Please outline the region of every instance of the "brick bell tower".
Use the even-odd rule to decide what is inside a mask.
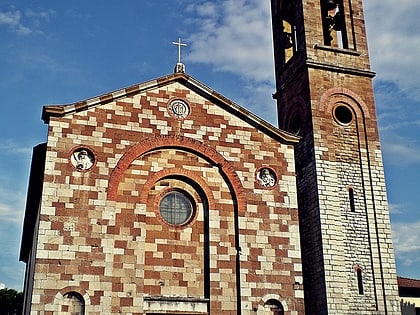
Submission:
[[[301,140],[296,149],[296,161],[306,314],[400,314],[393,247],[373,91],[372,80],[375,74],[370,68],[362,4],[362,0],[271,0],[276,78],[276,92],[274,97],[277,101],[279,127],[300,136]]]

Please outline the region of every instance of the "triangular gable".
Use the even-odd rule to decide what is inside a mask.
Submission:
[[[248,123],[257,129],[283,142],[290,143],[298,143],[299,137],[285,131],[279,129],[269,123],[246,109],[217,92],[213,90],[204,84],[190,76],[184,73],[175,73],[172,74],[108,93],[99,96],[74,103],[63,105],[48,105],[43,107],[42,118],[44,122],[48,124],[50,117],[60,117],[90,109],[131,95],[141,93],[156,88],[168,85],[172,83],[177,82],[181,84],[207,99],[244,121]]]

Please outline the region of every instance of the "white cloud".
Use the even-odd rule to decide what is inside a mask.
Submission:
[[[25,206],[25,201],[26,197],[22,192],[18,192],[14,190],[1,187],[0,190],[0,221],[3,225],[5,223],[10,224],[14,224],[20,227],[22,223],[23,219],[23,210]]]
[[[261,117],[276,125],[276,106],[271,96],[275,89],[274,78],[274,66],[272,42],[270,6],[269,1],[253,0],[220,0],[218,1],[203,1],[188,5],[187,10],[197,18],[189,20],[195,30],[187,39],[190,44],[186,58],[189,62],[206,64],[215,71],[221,71],[234,74],[241,78],[242,89],[243,93],[236,101]]]
[[[25,12],[25,16],[34,18],[47,21],[50,21],[52,17],[56,16],[56,11],[51,9],[42,11],[35,11],[31,9],[27,9]]]
[[[25,265],[22,263],[15,263],[19,261],[18,260],[18,250],[17,248],[13,256],[16,261],[2,261],[3,265],[0,266],[0,273],[6,276],[1,280],[5,282],[5,287],[9,289],[14,289],[17,291],[22,291],[22,285],[23,279],[25,272]]]
[[[19,228],[22,223],[22,211],[23,207],[22,206],[18,207],[17,206],[12,204],[0,203],[0,218],[2,222],[2,224],[5,223],[11,224],[10,223],[18,225],[19,226]]]
[[[0,155],[6,155],[4,154],[11,155],[16,155],[14,154],[25,155],[30,156],[32,152],[32,148],[30,147],[26,147],[16,144],[13,140],[9,139],[0,139]]]
[[[28,8],[25,12],[25,17],[29,19],[36,29],[40,27],[42,23],[46,22],[50,22],[51,19],[56,16],[56,11],[52,10],[36,11],[29,9]],[[41,31],[37,30],[38,33],[44,33]]]
[[[393,237],[396,256],[397,256],[399,261],[405,266],[410,266],[420,262],[420,233],[413,233],[420,230],[420,221],[410,223],[410,222],[393,223]]]
[[[18,264],[19,257],[20,241],[23,218],[25,203],[25,194],[21,192],[14,190],[13,187],[7,188],[1,187],[0,190],[0,246],[1,250],[0,255],[0,273],[3,277],[2,281],[10,288],[21,290],[22,284],[22,277],[24,269],[24,264]],[[6,182],[3,177],[1,179],[2,183]]]
[[[395,165],[420,165],[420,142],[418,138],[420,115],[420,64],[417,59],[417,53],[420,49],[420,24],[418,18],[420,11],[420,2],[416,0],[402,0],[397,2],[389,0],[370,0],[364,2],[370,54],[371,56],[372,69],[377,72],[376,95],[382,146],[387,163]]]
[[[13,288],[17,290],[21,290],[22,284],[22,279],[24,268],[24,264],[18,264],[21,232],[25,202],[25,196],[23,193],[15,191],[12,187],[10,189],[2,187],[0,190],[0,246],[1,250],[0,255],[0,273],[3,277],[2,281],[6,284],[8,288]]]
[[[16,10],[4,12],[0,12],[0,26],[3,25],[7,27],[11,31],[19,35],[29,35],[34,33],[43,33],[38,29],[43,22],[49,22],[56,14],[55,10],[35,11],[28,8],[23,14],[20,10]],[[25,23],[23,22],[23,18],[25,18]]]
[[[206,2],[190,5],[189,10],[194,12],[198,17],[192,22],[196,28],[196,32],[190,35],[188,39],[191,45],[187,59],[192,62],[210,64],[215,70],[231,72],[256,83],[264,81],[273,81],[274,73],[273,66],[272,43],[269,1],[253,0],[224,0],[226,1]]]
[[[393,204],[389,203],[388,206],[389,206],[389,210],[391,214],[404,214],[404,210],[406,207],[406,205],[400,204]]]
[[[383,140],[381,141],[383,154],[386,158],[387,162],[394,165],[405,165],[420,164],[420,144],[419,139],[408,137],[400,136],[394,133],[394,130],[388,131],[385,130],[381,138]]]
[[[32,30],[26,26],[22,24],[21,19],[22,14],[19,10],[15,10],[15,11],[4,12],[0,12],[0,25],[4,25],[6,26],[12,31],[18,34],[19,35],[28,35],[32,33]]]
[[[203,63],[211,65],[215,71],[227,71],[238,75],[257,84],[263,81],[273,81],[274,73],[273,69],[272,40],[269,1],[253,0],[220,0],[218,1],[198,1],[188,6],[188,11],[195,13],[196,19],[191,20],[196,30],[188,39],[191,44],[187,58],[191,62]],[[387,0],[370,0],[364,2],[367,27],[372,67],[378,74],[378,79],[393,81],[401,91],[417,100],[420,93],[420,64],[417,59],[416,52],[420,51],[420,25],[418,18],[420,11],[420,4],[418,0],[402,0],[398,2]]]
[[[6,167],[0,177],[0,181],[2,184],[0,187],[0,223],[14,224],[20,227],[22,223],[24,209],[25,205],[26,193],[25,191],[20,191],[15,187],[16,181],[16,170],[11,172]],[[14,160],[19,159],[23,161],[23,159],[29,161],[32,154],[32,148],[18,145],[12,140],[4,140],[0,140],[0,160],[6,163],[9,158]]]
[[[420,24],[418,18],[420,11],[420,2],[417,0],[401,0],[397,2],[392,0],[370,0],[364,2],[370,52],[373,68],[378,74],[378,78],[395,82],[400,89],[411,95],[414,99],[418,98],[420,91],[419,82],[420,64],[417,59],[417,52],[420,51]]]
[[[29,69],[37,69],[42,68],[47,70],[51,72],[60,72],[66,69],[66,65],[61,63],[46,53],[41,52],[37,52],[31,51],[32,52],[24,51],[20,52],[20,59],[23,65],[24,65]]]

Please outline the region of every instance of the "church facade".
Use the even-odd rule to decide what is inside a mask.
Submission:
[[[391,234],[372,87],[373,74],[369,67],[361,1],[293,1],[271,0],[276,68],[276,94],[280,129],[271,125],[184,72],[184,66],[179,62],[172,74],[76,103],[44,107],[42,118],[49,128],[47,142],[34,148],[21,248],[20,259],[26,263],[24,314],[291,314],[400,314]]]
[[[262,308],[271,300],[282,302],[285,309],[303,309],[302,275],[293,146],[297,138],[260,121],[250,113],[220,96],[186,74],[176,73],[164,77],[77,104],[45,107],[43,117],[49,126],[48,142],[45,147],[45,167],[38,223],[35,229],[37,236],[36,252],[26,251],[29,266],[33,269],[32,313],[60,314],[81,301],[87,314],[143,314],[176,312],[182,310],[189,314],[225,313],[232,314],[240,307],[250,310]]]

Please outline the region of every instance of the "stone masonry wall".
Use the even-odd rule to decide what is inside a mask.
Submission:
[[[235,314],[239,306],[243,315],[263,311],[267,301],[275,299],[281,302],[287,314],[303,314],[302,278],[293,146],[260,131],[192,90],[177,82],[172,83],[105,102],[79,112],[57,117],[50,116],[46,167],[37,246],[31,314],[53,314],[66,311],[65,298],[76,296],[84,301],[86,314],[140,314],[178,312],[189,314]],[[193,218],[182,226],[172,226],[164,222],[158,210],[162,196],[172,189],[179,189],[191,195],[195,205]],[[87,148],[95,158],[93,167],[88,170],[77,169],[71,164],[72,153]],[[168,104],[175,99],[185,100],[191,109],[188,117],[180,119],[168,112]],[[263,167],[269,169],[277,178],[274,187],[264,187],[256,178]]]
[[[372,84],[373,73],[370,66],[364,21],[362,0],[339,2],[340,14],[344,14],[348,46],[340,48],[336,45],[329,45],[324,39],[324,21],[328,13],[322,10],[320,0],[292,1],[292,9],[296,27],[296,50],[293,57],[285,65],[280,58],[276,58],[276,85],[280,128],[296,133],[303,137],[296,148],[296,159],[298,186],[299,213],[301,221],[303,265],[305,283],[306,311],[312,314],[399,314],[395,264],[392,247],[392,240],[386,196]],[[284,43],[274,37],[275,53],[286,48]],[[343,121],[339,122],[335,109],[338,105],[346,113]],[[281,0],[273,0],[272,4],[281,6],[291,2]],[[307,263],[311,259],[316,259],[313,264]]]
[[[386,205],[385,178],[376,170],[383,169],[380,147],[372,87],[370,78],[324,72],[319,70],[310,70],[314,128],[317,134],[315,142],[315,153],[317,157],[317,175],[321,184],[319,188],[321,211],[327,290],[329,298],[329,309],[338,311],[344,314],[357,312],[361,314],[383,313],[398,314],[398,296],[394,256],[392,252],[392,240],[388,209]],[[346,106],[352,112],[353,120],[348,124],[339,123],[334,115],[336,106]],[[356,269],[362,269],[363,294],[358,293]],[[349,189],[353,189],[354,195],[355,211],[350,210]],[[388,270],[385,275],[384,266]]]

